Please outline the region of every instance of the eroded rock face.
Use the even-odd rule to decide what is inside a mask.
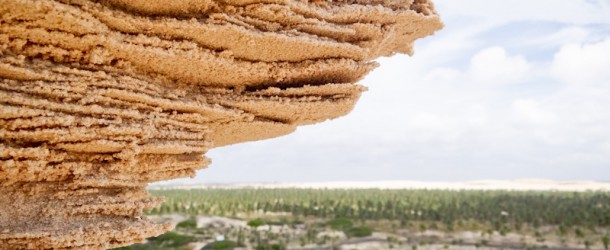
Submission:
[[[87,0],[0,0],[0,249],[101,249],[128,245],[162,233],[170,229],[168,224],[157,224],[142,216],[142,210],[158,205],[162,200],[150,197],[144,187],[151,182],[191,176],[210,163],[204,154],[213,147],[280,136],[292,132],[296,126],[315,123],[345,115],[351,110],[364,88],[354,84],[377,65],[370,60],[396,53],[412,53],[413,40],[432,34],[443,26],[429,0],[186,0],[182,1],[114,0],[91,1]]]

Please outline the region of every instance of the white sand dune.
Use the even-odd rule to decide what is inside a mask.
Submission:
[[[550,191],[610,191],[610,183],[606,182],[586,181],[561,181],[538,179],[519,179],[517,180],[482,180],[463,182],[435,182],[413,181],[369,181],[365,182],[353,181],[320,182],[252,183],[237,183],[229,184],[215,183],[193,184],[153,184],[149,189],[196,189],[200,188],[209,189],[226,189],[249,188],[286,188],[339,189],[419,189],[446,190],[502,190],[525,191],[529,190]]]

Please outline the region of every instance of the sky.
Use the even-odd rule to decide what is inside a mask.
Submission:
[[[537,179],[610,181],[610,1],[580,0],[435,0],[436,6],[445,25],[444,29],[433,36],[416,41],[414,57],[402,55],[378,59],[380,66],[359,83],[369,88],[349,115],[330,121],[298,128],[296,132],[283,137],[213,149],[206,154],[214,162],[207,169],[199,171],[196,178],[176,180],[172,183],[297,182],[408,180],[425,181],[463,181],[487,179]]]

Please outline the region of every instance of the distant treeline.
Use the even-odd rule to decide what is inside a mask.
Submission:
[[[593,228],[610,226],[610,193],[606,192],[496,191],[402,190],[391,190],[369,189],[360,190],[346,189],[201,189],[197,190],[153,190],[153,195],[166,197],[166,201],[161,207],[153,209],[149,214],[158,214],[181,213],[195,215],[213,215],[233,217],[245,214],[273,212],[284,212],[293,217],[346,218],[363,221],[372,220],[391,220],[403,226],[413,222],[429,222],[438,223],[444,228],[450,230],[457,226],[461,227],[469,222],[483,223],[497,230],[519,229],[524,225],[535,227],[542,225],[555,225],[566,229],[572,226],[580,226]]]

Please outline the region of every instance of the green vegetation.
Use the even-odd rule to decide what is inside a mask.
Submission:
[[[433,243],[440,247],[455,245],[486,247],[499,244],[497,239],[516,239],[513,243],[528,249],[544,249],[552,242],[576,245],[578,249],[608,249],[610,242],[610,192],[545,192],[414,190],[381,190],[377,189],[357,190],[325,189],[204,189],[200,190],[152,190],[153,195],[166,197],[166,201],[161,207],[150,210],[148,214],[170,218],[179,213],[188,219],[178,222],[175,232],[152,238],[146,243],[120,249],[159,249],[180,250],[195,246],[190,242],[200,242],[204,249],[231,249],[242,247],[247,249],[276,250],[299,248],[314,249],[318,248],[339,249],[342,244],[352,242],[382,241],[386,248],[417,249]],[[215,216],[226,217],[222,221],[211,222],[202,227],[197,227],[197,216]],[[465,231],[472,233],[472,239],[454,237]],[[437,237],[438,233],[454,235],[446,239]]]
[[[443,228],[453,228],[473,221],[490,226],[496,231],[518,231],[525,225],[536,227],[543,225],[557,225],[573,232],[578,227],[610,226],[610,194],[606,192],[550,192],[470,191],[416,190],[381,190],[377,189],[359,190],[272,189],[206,189],[204,190],[174,190],[152,191],[153,195],[166,196],[166,201],[161,207],[151,210],[149,214],[167,214],[178,213],[194,215],[213,215],[233,217],[243,217],[249,214],[270,212],[279,213],[287,213],[296,218],[316,217],[321,218],[342,218],[361,221],[372,220],[391,220],[405,224],[411,221],[437,222]]]
[[[337,218],[327,222],[326,225],[330,226],[332,229],[341,231],[346,230],[352,228],[353,224],[351,220],[346,218]]]
[[[222,241],[218,241],[210,243],[204,246],[201,250],[230,250],[235,248],[239,246],[238,245],[236,242],[224,240]]]
[[[285,250],[286,248],[283,244],[273,243],[274,244],[262,243],[264,244],[260,244],[254,249],[259,250]]]
[[[262,219],[258,218],[253,220],[248,221],[247,225],[251,227],[256,228],[258,227],[266,224]]]
[[[371,227],[365,226],[358,226],[360,227],[355,227],[345,230],[345,234],[350,237],[364,237],[371,236],[373,231]]]
[[[150,238],[149,241],[156,243],[156,245],[162,245],[166,248],[164,249],[175,248],[180,248],[191,242],[192,242],[196,239],[195,238],[191,236],[182,235],[175,232],[169,232],[159,236]]]
[[[194,229],[192,228],[197,228],[197,223],[195,218],[193,217],[190,218],[181,222],[176,225],[176,228],[189,228]]]
[[[327,222],[326,225],[335,230],[343,231],[347,237],[362,237],[371,236],[373,231],[372,227],[366,226],[360,226],[354,227],[353,222],[346,218],[337,218]]]

